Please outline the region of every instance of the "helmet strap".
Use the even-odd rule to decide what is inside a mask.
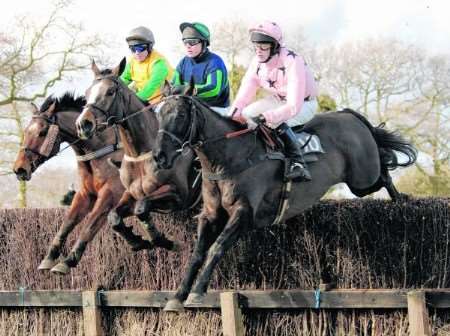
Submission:
[[[207,41],[203,40],[201,41],[202,45],[202,49],[199,55],[198,55],[193,59],[197,60],[199,59],[206,53],[207,49]]]
[[[278,54],[280,51],[281,46],[280,43],[277,43],[271,47],[271,56]]]
[[[271,43],[272,45],[270,49],[270,53],[268,58],[264,61],[258,63],[266,63],[270,61],[274,55],[275,55],[279,54],[280,48],[281,47],[279,43],[273,44],[275,43]]]

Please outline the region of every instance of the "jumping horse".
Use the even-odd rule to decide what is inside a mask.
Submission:
[[[75,98],[72,93],[66,93],[58,98],[51,96],[47,97],[40,109],[32,104],[33,112],[32,119],[25,129],[23,145],[18,153],[13,169],[18,179],[24,181],[30,180],[34,171],[45,162],[59,153],[61,142],[67,142],[76,155],[79,176],[81,180],[80,188],[75,194],[70,207],[59,230],[50,245],[46,255],[38,267],[39,270],[51,270],[51,272],[63,275],[78,264],[88,244],[106,222],[107,214],[118,202],[124,191],[117,169],[109,164],[108,160],[120,161],[123,155],[117,131],[111,128],[97,134],[89,140],[82,140],[78,139],[75,127],[75,120],[80,114],[86,102],[84,97]],[[153,243],[147,239],[133,233],[131,228],[124,226],[117,231],[122,235],[131,246],[134,251],[153,247]],[[86,218],[84,225],[75,244],[67,256],[58,262],[62,249],[68,236],[78,224]],[[132,206],[129,206],[125,216],[131,215]]]
[[[126,190],[123,194],[119,202],[110,212],[108,219],[113,228],[123,227],[123,219],[129,210],[130,199],[136,203],[134,212],[143,225],[151,235],[153,242],[172,250],[178,247],[174,242],[168,240],[157,231],[148,214],[153,211],[170,211],[186,209],[196,205],[200,199],[201,178],[200,172],[195,170],[193,151],[177,158],[174,167],[168,170],[157,170],[153,160],[152,152],[158,129],[158,122],[152,106],[147,106],[118,78],[124,69],[126,62],[124,58],[117,67],[100,71],[93,60],[92,68],[95,78],[92,84],[86,92],[86,105],[76,121],[77,131],[80,138],[86,139],[91,137],[104,127],[116,127],[123,145],[124,153],[121,165],[117,165],[120,170],[120,178]]]
[[[319,114],[304,126],[303,131],[319,137],[323,152],[316,154],[318,160],[308,164],[313,180],[306,182],[286,181],[285,176],[286,161],[279,151],[267,150],[270,148],[257,131],[244,131],[241,125],[214,112],[193,95],[193,87],[184,95],[173,95],[165,98],[159,110],[158,117],[160,128],[153,154],[160,169],[171,169],[184,148],[193,148],[200,160],[202,169],[202,187],[203,207],[198,219],[198,238],[184,277],[174,296],[166,305],[165,310],[178,311],[183,309],[183,300],[187,306],[202,302],[213,271],[223,256],[241,237],[252,229],[264,227],[292,218],[319,201],[331,186],[344,181],[355,195],[362,197],[385,187],[393,200],[403,199],[404,195],[397,192],[388,170],[413,164],[417,154],[413,146],[396,133],[388,131],[381,126],[374,127],[360,114],[349,109],[338,112]],[[402,152],[407,162],[399,162],[395,152]],[[269,130],[260,125],[259,130]]]

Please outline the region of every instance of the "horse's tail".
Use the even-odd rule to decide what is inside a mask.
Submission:
[[[398,167],[406,167],[415,163],[417,159],[417,152],[416,148],[396,131],[389,131],[384,128],[385,122],[375,127],[362,115],[350,109],[345,109],[341,112],[352,114],[368,127],[372,134],[379,148],[381,165],[387,169],[392,170]],[[399,152],[405,155],[408,159],[404,162],[399,162],[398,158],[395,152]]]

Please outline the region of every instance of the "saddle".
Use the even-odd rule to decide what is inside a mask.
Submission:
[[[304,163],[314,162],[318,160],[318,154],[322,154],[326,152],[323,149],[319,138],[317,135],[313,134],[303,131],[304,126],[297,126],[292,128],[296,134],[298,143],[301,147],[301,151],[303,156]],[[263,124],[260,124],[258,128],[261,137],[266,145],[267,151],[269,153],[280,153],[285,159],[284,152],[284,146],[283,142],[280,138],[276,131],[270,128]]]
[[[217,181],[232,177],[251,167],[261,163],[267,160],[278,160],[284,163],[285,177],[290,165],[290,159],[285,156],[284,151],[284,146],[283,142],[279,137],[276,131],[261,123],[256,130],[258,132],[258,136],[263,140],[266,146],[266,151],[264,154],[250,157],[238,164],[221,173],[203,172],[203,177],[210,180]],[[325,153],[322,147],[319,137],[315,135],[302,131],[303,127],[295,127],[294,130],[296,132],[298,141],[301,146],[303,157],[305,163],[313,162],[319,159],[317,154]]]

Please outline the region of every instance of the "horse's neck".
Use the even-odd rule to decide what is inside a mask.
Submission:
[[[150,110],[139,113],[137,113],[145,107],[133,93],[130,97],[130,103],[128,109],[125,113],[126,116],[131,116],[119,127],[121,140],[123,144],[125,154],[132,156],[136,156],[147,153],[153,149],[153,145],[155,141],[158,127],[158,123],[154,112]]]
[[[197,153],[205,168],[215,170],[232,166],[246,159],[256,151],[264,149],[259,141],[255,141],[255,137],[253,133],[249,133],[235,137],[222,139],[214,142],[208,143],[208,139],[213,139],[231,132],[234,132],[240,129],[235,122],[221,117],[213,111],[206,111],[204,107],[203,114],[205,117],[205,124],[203,128],[199,130],[201,134],[200,135],[206,143]]]

